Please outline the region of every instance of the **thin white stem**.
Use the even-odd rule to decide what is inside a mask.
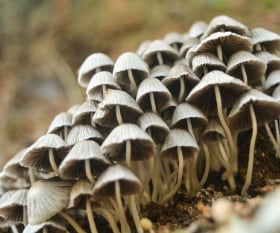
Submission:
[[[178,103],[180,103],[184,101],[184,97],[186,90],[185,86],[184,77],[182,77],[179,79],[180,83],[178,99]]]
[[[245,182],[242,188],[241,196],[242,195],[247,195],[247,191],[251,183],[253,167],[254,159],[254,153],[255,145],[257,134],[258,129],[257,128],[257,122],[253,106],[252,104],[249,105],[249,109],[252,125],[252,133],[250,142],[249,153],[248,165],[247,170]]]
[[[48,233],[48,230],[46,226],[44,227],[43,228],[43,233]]]
[[[120,107],[121,106],[117,105],[115,107],[116,114],[116,118],[118,123],[118,125],[123,124],[123,119],[121,114]]]
[[[223,62],[223,54],[221,45],[218,45],[216,49],[217,49],[217,55],[219,59],[219,60]]]
[[[128,69],[127,73],[128,71],[128,76],[131,86],[132,90],[135,91],[137,90],[137,85],[135,81],[135,79],[133,75],[133,73],[131,69]]]
[[[194,134],[192,125],[191,120],[192,119],[188,118],[186,120],[187,126],[187,130],[196,141],[196,139],[195,134]]]
[[[28,222],[27,215],[27,206],[23,206],[23,225],[26,226]]]
[[[90,197],[87,197],[86,204],[86,208],[87,216],[90,228],[91,233],[98,233],[94,219],[93,213],[92,210]]]
[[[153,155],[149,160],[149,163],[148,174],[147,174],[143,183],[143,187],[141,192],[140,195],[140,199],[141,199],[145,190],[148,189],[149,182],[152,176],[153,171],[154,167],[154,163],[155,159]]]
[[[95,181],[94,176],[92,174],[90,161],[91,160],[87,159],[85,161],[85,171],[87,179],[93,184]]]
[[[19,233],[17,227],[15,225],[11,225],[9,226],[11,229],[12,233]]]
[[[276,140],[273,134],[272,133],[268,123],[265,123],[265,128],[268,135],[271,141],[276,152],[276,157],[279,157],[280,155],[280,149],[279,145]]]
[[[95,211],[96,212],[100,214],[106,219],[110,226],[113,232],[114,233],[120,233],[119,229],[113,216],[108,209],[102,207],[98,207],[94,209]]]
[[[52,148],[49,148],[48,151],[49,161],[52,169],[57,175],[58,173],[58,167],[55,160],[54,156],[54,152]]]
[[[248,84],[248,79],[246,71],[244,64],[241,64],[241,70],[243,81],[247,86]]]
[[[150,93],[149,95],[152,111],[155,113],[157,113],[156,101],[155,100],[154,93]]]
[[[156,54],[157,60],[159,65],[163,65],[164,64],[161,52],[157,52]]]
[[[125,156],[127,166],[130,168],[131,166],[131,149],[132,151],[131,144],[131,140],[127,140],[126,143],[126,158]]]
[[[102,99],[104,99],[107,93],[107,86],[106,85],[102,85],[102,91],[101,89],[102,93]]]
[[[84,231],[78,223],[69,215],[62,211],[58,213],[60,214],[59,215],[63,217],[75,230],[78,233],[86,233],[86,231]]]
[[[230,150],[230,161],[234,161],[237,160],[236,145],[234,145],[234,143],[232,135],[230,130],[225,120],[222,107],[222,101],[219,87],[220,86],[216,85],[214,87],[216,101],[218,117],[222,126],[224,130],[229,144]],[[234,169],[233,172],[235,172]]]
[[[128,225],[125,213],[122,202],[121,198],[120,189],[120,185],[119,181],[116,181],[115,184],[115,196],[118,207],[120,220],[121,228],[121,232],[123,233],[125,232],[130,233],[131,231],[129,225]]]
[[[204,152],[205,158],[205,163],[204,172],[201,179],[199,183],[200,188],[202,188],[206,182],[207,180],[210,168],[210,155],[208,147],[205,143],[202,142],[201,144]]]
[[[28,169],[28,173],[30,182],[31,185],[36,181],[34,173],[33,168],[29,167]]]
[[[142,233],[144,232],[142,227],[140,223],[140,219],[136,205],[135,196],[136,195],[133,195],[129,196],[129,207],[132,217],[134,221],[135,226],[137,231],[137,233]]]
[[[182,148],[178,146],[177,148],[178,164],[178,173],[176,185],[170,191],[163,199],[162,202],[163,204],[171,198],[172,198],[175,193],[177,192],[180,187],[182,182],[183,168],[184,160],[182,150]]]

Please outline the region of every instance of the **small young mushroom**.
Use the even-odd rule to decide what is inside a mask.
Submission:
[[[58,134],[61,138],[65,140],[67,137],[69,131],[72,126],[72,115],[68,112],[62,112],[58,114],[57,114],[51,123],[48,129],[47,133],[51,133]]]
[[[73,146],[64,159],[60,165],[59,169],[59,173],[62,178],[66,179],[70,179],[72,180],[80,178],[86,178],[92,183],[96,182],[94,176],[100,175],[111,163],[102,153],[99,145],[95,142],[91,140],[85,140],[77,143]]]
[[[183,35],[177,32],[170,32],[168,33],[164,36],[163,41],[164,41],[168,44],[178,52],[179,52],[181,47],[184,43],[185,41]]]
[[[280,69],[278,70],[273,71],[268,75],[263,87],[265,93],[271,95],[276,87],[280,85]]]
[[[280,103],[273,98],[259,91],[252,89],[242,95],[237,99],[230,112],[227,119],[231,128],[237,131],[243,131],[252,128],[252,132],[249,149],[249,156],[248,165],[245,183],[242,188],[241,195],[246,195],[251,182],[253,166],[254,156],[254,151],[257,134],[258,129],[257,126],[262,125],[279,117],[280,113]]]
[[[72,124],[73,126],[77,125],[81,125],[85,124],[87,125],[91,125],[92,117],[97,109],[96,104],[95,104],[89,100],[83,102],[75,112],[72,116]]]
[[[205,22],[203,21],[197,21],[193,23],[190,27],[187,34],[186,34],[188,37],[195,38],[199,39],[203,34],[207,28],[208,26],[209,25]]]
[[[164,65],[158,65],[152,68],[150,73],[149,77],[154,78],[156,78],[160,80],[164,79],[168,73],[171,67],[167,65],[162,64]]]
[[[131,233],[131,231],[127,221],[122,201],[121,197],[129,195],[130,197],[129,205],[132,217],[133,217],[136,228],[138,233],[142,233],[143,230],[140,224],[140,220],[135,201],[134,194],[138,193],[142,189],[142,185],[140,181],[134,174],[130,169],[123,165],[119,164],[116,164],[109,167],[100,175],[95,184],[92,193],[95,198],[102,197],[107,197],[111,198],[115,197],[117,204],[121,226],[121,232]]]
[[[112,72],[114,63],[113,62],[110,57],[103,53],[94,53],[90,55],[83,61],[83,62],[79,69],[78,76],[78,84],[82,87],[87,88],[88,85],[93,75],[98,72],[103,71],[108,71]]]
[[[267,66],[265,74],[267,77],[272,71],[279,70],[280,68],[280,57],[276,55],[269,53],[271,52],[265,51],[262,51],[255,53],[255,57],[256,56],[264,62]]]

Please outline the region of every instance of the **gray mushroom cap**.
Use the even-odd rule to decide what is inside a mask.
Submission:
[[[186,40],[185,41],[184,43],[181,47],[179,51],[179,56],[183,58],[185,57],[189,49],[199,44],[199,42],[200,42],[198,38],[188,37],[184,39]]]
[[[166,65],[156,65],[158,66],[154,66],[151,70],[150,75],[149,77],[154,78],[158,78],[156,79],[162,80],[168,73],[170,69],[170,66]]]
[[[93,196],[97,198],[108,197],[114,197],[115,195],[115,182],[118,181],[120,185],[120,191],[122,196],[131,195],[138,193],[139,193],[142,188],[142,184],[138,177],[127,167],[124,165],[120,164],[116,164],[107,168],[100,176],[97,180],[94,187],[92,192]]]
[[[276,70],[272,72],[268,75],[268,76],[264,84],[264,87],[263,88],[265,93],[269,94],[270,95],[271,95],[276,86],[280,84],[280,70]]]
[[[252,128],[250,114],[248,108],[252,103],[255,114],[257,122],[259,126],[271,121],[279,117],[280,115],[280,103],[273,98],[255,89],[251,89],[251,90],[245,93],[238,98],[232,108],[227,118],[230,128],[237,131],[243,131]]]
[[[57,114],[53,120],[52,121],[48,129],[47,133],[52,133],[60,135],[60,133],[64,130],[65,126],[67,128],[71,128],[72,124],[72,115],[68,112],[62,112],[58,114]]]
[[[218,117],[211,117],[208,119],[208,123],[207,125],[203,130],[200,135],[200,139],[206,142],[217,141],[217,139],[223,138],[222,139],[226,138],[226,136],[223,128],[219,121]]]
[[[90,55],[83,61],[83,62],[79,69],[78,76],[78,81],[79,85],[85,88],[87,87],[93,75],[99,71],[103,70],[112,71],[114,63],[113,62],[106,54],[102,53],[94,53]]]
[[[202,21],[197,21],[193,23],[189,29],[189,30],[187,34],[188,37],[197,38],[198,38],[204,33],[207,28],[208,24],[206,22]]]
[[[280,85],[278,85],[274,90],[272,94],[272,96],[275,100],[276,98],[276,101],[280,102]]]
[[[126,151],[125,145],[128,140],[131,142],[131,160],[134,161],[145,160],[149,158],[155,154],[155,145],[151,137],[143,130],[138,126],[134,124],[121,124],[113,129],[110,133],[105,139],[101,146],[101,150],[106,156],[112,160],[117,161],[125,161]]]
[[[177,32],[170,32],[166,34],[163,39],[166,43],[170,45],[170,46],[178,51],[179,51],[181,47],[185,40],[184,39],[183,35]]]
[[[160,155],[163,157],[168,157],[173,159],[177,159],[177,147],[181,147],[182,152],[184,158],[192,158],[199,150],[197,143],[193,137],[185,130],[181,129],[171,129],[161,148]]]
[[[87,100],[81,104],[73,114],[72,119],[72,123],[74,127],[74,125],[85,124],[91,124],[91,119],[93,115],[96,111],[97,107],[96,106],[92,101]]]
[[[52,219],[45,222],[38,224],[27,224],[24,229],[23,232],[24,233],[36,233],[41,231],[42,229],[47,228],[48,230],[48,232],[63,233],[68,232],[68,231],[65,225],[62,221],[58,221]]]
[[[270,74],[271,72],[275,70],[280,69],[280,57],[276,55],[269,53],[271,52],[265,51],[261,51],[255,54],[255,56],[256,56],[262,60],[267,66],[266,73],[266,75]]]

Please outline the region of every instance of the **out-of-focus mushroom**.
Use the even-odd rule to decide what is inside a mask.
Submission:
[[[214,55],[210,53],[201,53],[193,57],[192,62],[192,68],[194,73],[200,78],[201,78],[206,74],[214,70],[219,70],[224,72],[226,71],[226,67],[224,63],[221,61]]]
[[[142,110],[133,98],[129,94],[124,91],[118,90],[109,90],[104,100],[100,103],[94,116],[93,115],[93,120],[95,123],[104,127],[112,128],[120,124],[125,123],[136,123],[139,117],[143,112]]]
[[[254,156],[254,151],[257,134],[258,129],[257,126],[262,125],[279,117],[280,113],[280,103],[273,98],[259,91],[253,89],[243,94],[237,99],[230,112],[227,119],[229,123],[230,128],[237,131],[243,131],[252,128],[252,134],[250,142],[248,166],[247,171],[245,183],[242,188],[242,195],[246,195],[251,182],[253,166]]]
[[[195,140],[186,130],[178,129],[172,129],[163,144],[160,152],[160,156],[163,158],[177,159],[178,161],[178,165],[177,178],[175,186],[170,189],[168,193],[164,196],[161,202],[164,203],[170,199],[177,192],[180,187],[182,182],[183,172],[184,159],[192,158],[199,150],[199,148]],[[190,166],[187,168],[190,169]]]
[[[79,69],[78,76],[78,84],[86,89],[93,75],[98,72],[103,71],[108,71],[112,72],[114,63],[113,62],[110,57],[103,53],[94,53],[90,55],[83,61],[83,62]]]
[[[177,103],[174,99],[171,99],[161,110],[160,115],[165,122],[170,126],[171,124],[172,117],[174,113],[175,109],[178,104]]]
[[[251,88],[245,84],[240,80],[228,75],[221,71],[213,71],[206,74],[202,79],[192,90],[189,94],[186,99],[186,101],[194,104],[209,114],[209,113],[217,111],[218,116],[222,126],[225,131],[226,136],[229,144],[232,164],[233,168],[233,172],[237,172],[238,168],[237,159],[237,147],[234,142],[230,128],[229,128],[224,116],[223,109],[227,108],[232,106],[234,101],[243,93]]]
[[[103,172],[111,163],[102,153],[100,147],[96,142],[89,140],[84,140],[77,143],[73,146],[60,165],[59,170],[60,176],[65,179],[69,179],[73,180],[79,178],[86,178],[92,183],[96,182],[94,176],[97,176]]]
[[[206,22],[202,21],[197,21],[195,22],[191,25],[187,34],[185,34],[189,37],[194,38],[200,38],[205,31],[207,29],[208,25]]]
[[[165,86],[166,86],[172,95],[172,97],[176,99],[178,103],[181,103],[186,97],[192,88],[200,81],[199,79],[193,72],[189,67],[183,64],[177,64],[172,67],[169,71],[167,75],[162,81]]]
[[[271,95],[276,87],[279,86],[280,82],[280,69],[278,70],[276,70],[272,72],[268,75],[263,87],[265,93]]]
[[[121,227],[121,232],[131,233],[131,231],[126,218],[121,196],[127,196],[127,195],[131,196],[129,204],[132,217],[133,217],[136,227],[138,233],[143,232],[142,228],[140,224],[140,220],[138,212],[136,206],[135,199],[133,195],[137,193],[142,189],[142,185],[140,181],[134,174],[130,169],[123,165],[119,164],[115,164],[115,165],[108,167],[100,176],[97,180],[93,189],[93,195],[95,198],[102,197],[108,197],[110,198],[115,197],[117,204],[120,219]]]
[[[158,65],[154,67],[151,69],[150,76],[148,77],[155,78],[156,78],[160,80],[164,79],[168,73],[170,69],[170,66],[166,65]]]
[[[112,73],[108,71],[102,71],[95,74],[90,81],[87,87],[86,93],[87,97],[88,100],[99,103],[100,102],[104,99],[107,93],[108,89],[117,89],[117,90],[121,89],[119,85],[117,83],[116,79],[114,78]]]
[[[272,71],[279,70],[280,68],[280,57],[276,55],[269,53],[271,52],[265,51],[262,51],[255,53],[255,57],[256,56],[262,60],[267,66],[266,73],[265,73],[267,77]]]
[[[164,37],[163,40],[178,52],[179,52],[181,47],[185,40],[184,39],[183,35],[177,32],[171,32],[167,33]]]
[[[137,102],[141,107],[144,111],[151,110],[155,113],[156,113],[160,112],[163,107],[170,101],[172,96],[168,89],[164,86],[164,84],[157,79],[155,78],[147,78],[140,83],[137,93],[136,100]]]
[[[178,58],[178,54],[176,50],[172,48],[172,47],[162,40],[153,40],[148,46],[142,56],[143,58],[151,68],[155,66],[156,65],[161,65],[163,64],[172,65],[177,58]]]
[[[230,56],[227,66],[227,71],[226,71],[228,74],[240,79],[244,81],[245,84],[248,84],[252,86],[252,85],[260,83],[260,81],[264,76],[266,69],[266,64],[261,60],[248,51],[238,51]]]
[[[272,53],[276,53],[278,51],[279,53],[280,43],[280,36],[277,34],[264,28],[258,27],[251,30],[251,39],[254,46],[254,52],[262,51],[265,50]]]
[[[61,162],[65,156],[69,149],[69,147],[66,143],[62,138],[55,134],[46,134],[42,136],[26,150],[21,159],[21,164],[26,167],[33,168],[45,172],[54,172],[58,175],[58,167]]]
[[[144,41],[139,44],[141,45],[139,45],[137,50],[136,53],[137,54],[141,57],[142,57],[145,51],[151,42],[150,40],[144,40]]]
[[[185,41],[184,43],[181,47],[179,51],[179,57],[184,58],[185,58],[186,55],[189,49],[199,44],[200,40],[199,42],[199,39],[191,37],[187,37],[186,39],[185,37]]]
[[[72,125],[72,115],[68,112],[62,112],[58,114],[57,114],[51,123],[48,129],[47,133],[51,133],[58,134],[61,138],[65,140]]]
[[[75,112],[72,117],[72,122],[73,126],[75,125],[84,124],[91,125],[92,121],[92,117],[94,114],[97,108],[96,104],[95,104],[89,100],[83,102]]]
[[[133,95],[134,97],[135,95],[138,87],[141,81],[147,77],[149,73],[148,65],[135,53],[131,52],[127,52],[122,54],[121,54],[117,59],[114,66],[113,73],[114,76],[117,81],[117,82],[122,88],[122,89],[127,91]]]

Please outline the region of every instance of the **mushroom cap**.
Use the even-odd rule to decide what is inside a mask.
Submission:
[[[65,127],[70,128],[71,128],[72,124],[72,115],[68,112],[62,112],[58,114],[57,114],[52,121],[48,129],[47,133],[52,133],[57,134],[59,135],[60,133]]]
[[[131,52],[125,52],[118,57],[115,63],[113,71],[113,74],[118,83],[123,87],[127,87],[130,82],[129,79],[128,74],[128,70],[132,70],[133,76],[137,85],[139,85],[140,82],[147,77],[149,73],[149,69],[147,64],[143,61],[141,57],[135,53]]]
[[[261,51],[254,54],[259,58],[267,65],[266,74],[267,75],[271,73],[271,72],[275,70],[280,69],[280,57],[276,55],[270,53],[270,52],[265,51]]]
[[[246,26],[240,22],[228,16],[224,15],[220,15],[213,18],[212,19],[209,23],[207,28],[204,33],[202,37],[204,38],[215,32],[222,31],[228,31],[233,32],[237,34],[244,35],[249,35],[249,31],[247,27],[248,26]]]
[[[102,86],[106,86],[107,89],[121,89],[116,80],[111,72],[107,71],[102,71],[93,75],[87,87],[86,94],[88,99],[90,100],[94,100],[98,102],[101,102],[103,98],[102,93]]]
[[[68,232],[68,231],[65,225],[61,222],[54,220],[48,220],[50,221],[43,222],[39,224],[27,224],[24,229],[23,232],[24,233],[36,233],[45,228],[47,228],[49,233],[50,232],[61,233]]]
[[[277,34],[268,30],[263,28],[258,27],[251,30],[251,39],[254,46],[255,46],[258,44],[259,44],[267,50],[267,51],[272,52],[272,53],[280,50],[280,36]]]
[[[66,208],[69,201],[70,192],[71,188],[71,182],[62,181],[54,179],[55,180],[39,180],[34,183],[29,190],[27,196],[27,204],[28,224],[40,224],[46,221],[58,213],[65,208]]]
[[[158,64],[156,56],[157,52],[161,54],[163,58],[164,64],[171,64],[178,58],[178,54],[176,50],[172,48],[172,47],[162,40],[153,40],[148,46],[142,56],[145,62],[151,67],[152,67]]]
[[[210,53],[201,53],[193,57],[192,62],[192,68],[194,73],[200,78],[202,78],[204,74],[204,72],[203,68],[206,67],[207,71],[210,72],[214,70],[219,70],[225,72],[226,70],[226,65],[221,61],[214,55]]]
[[[55,156],[56,164],[59,164],[65,156],[69,149],[69,147],[66,143],[62,138],[55,134],[46,134],[42,136],[34,143],[29,147],[27,149],[22,156],[21,160],[21,164],[26,167],[31,167],[44,172],[51,172],[52,168],[49,161],[49,150],[53,150],[53,152]]]
[[[78,76],[78,81],[79,85],[85,88],[87,87],[92,77],[97,71],[97,69],[109,71],[112,71],[114,63],[113,62],[110,57],[103,53],[94,53],[90,55],[89,55],[83,62],[79,69]]]
[[[266,64],[260,59],[251,53],[247,51],[238,51],[230,56],[227,66],[227,71],[226,71],[228,74],[233,76],[242,80],[242,76],[241,67],[242,64],[245,68],[248,80],[248,84],[251,84],[258,83],[261,79],[265,73],[266,69]]]
[[[96,106],[92,101],[86,100],[87,101],[83,102],[75,112],[72,117],[72,123],[74,127],[74,125],[83,124],[91,124],[91,120],[92,116],[96,111],[97,107]]]
[[[165,122],[164,122],[160,116],[152,112],[145,112],[145,113],[141,115],[138,121],[139,123],[140,128],[144,130],[146,132],[150,132],[150,135],[156,144],[162,144],[169,132],[169,128]]]
[[[280,85],[279,85],[275,88],[274,89],[274,90],[272,94],[272,96],[275,100],[276,98],[276,101],[280,102]]]
[[[277,85],[278,86],[280,83],[280,70],[276,70],[272,72],[268,75],[268,76],[264,84],[264,87],[263,88],[265,93],[269,94],[270,96]]]
[[[245,84],[240,80],[233,77],[221,71],[211,71],[205,75],[201,80],[192,90],[186,98],[187,102],[195,104],[197,106],[205,112],[213,112],[213,109],[216,109],[216,100],[214,90],[214,86],[217,85],[219,86],[222,102],[224,108],[231,107],[235,101],[237,97],[241,95],[244,92],[251,88]]]
[[[136,102],[140,105],[143,110],[151,109],[150,94],[153,93],[157,107],[157,108],[160,112],[161,110],[169,101],[172,97],[171,94],[165,85],[159,80],[158,79],[149,77],[141,82],[137,91]]]
[[[206,126],[208,122],[207,118],[203,112],[195,106],[191,104],[187,103],[181,103],[176,107],[172,117],[171,126],[171,128],[176,128],[187,129],[187,124],[186,120],[190,118],[193,128],[200,128]]]
[[[163,41],[170,45],[172,47],[176,49],[177,46],[177,50],[180,49],[180,48],[184,42],[185,41],[183,35],[177,32],[170,32],[168,33],[164,36]]]
[[[198,145],[194,138],[185,130],[181,129],[171,129],[163,144],[161,148],[160,155],[163,157],[168,157],[172,159],[176,159],[178,158],[177,151],[177,147],[181,147],[184,159],[185,158],[191,158],[197,153],[198,153],[199,149]]]
[[[208,119],[208,123],[206,127],[203,130],[200,135],[200,139],[206,142],[211,142],[226,138],[226,136],[223,128],[217,116],[215,117],[211,117]]]
[[[129,94],[124,91],[118,90],[108,90],[108,92],[105,98],[98,106],[97,110],[94,115],[93,117],[93,121],[98,124],[104,127],[114,127],[119,124],[118,123],[116,118],[115,109],[116,106],[120,106],[120,110],[122,114],[123,121],[126,123],[135,123],[143,112],[142,110],[136,102]]]
[[[184,39],[186,40],[185,41],[184,43],[181,47],[179,52],[179,56],[183,58],[184,57],[185,57],[189,49],[199,44],[199,42],[200,42],[198,38],[188,37]]]
[[[0,216],[5,218],[6,220],[17,223],[22,223],[23,221],[23,208],[28,205],[27,204],[27,195],[28,189],[19,189],[8,195],[4,198],[2,199],[1,197],[0,210]]]
[[[70,193],[70,198],[69,202],[68,207],[69,208],[77,207],[84,198],[82,197],[91,196],[92,194],[92,190],[94,186],[95,185],[91,183],[87,180],[85,179],[81,179],[77,181],[73,186]]]
[[[194,38],[198,38],[204,33],[208,26],[206,22],[202,21],[197,21],[193,23],[190,27],[187,35],[190,37]]]
[[[70,131],[67,137],[66,141],[68,145],[74,145],[79,142],[85,140],[93,140],[99,143],[100,143],[103,141],[103,137],[97,129],[92,126],[88,125],[75,125]]]
[[[85,167],[85,160],[89,160],[90,164],[91,170],[95,176],[96,176],[103,172],[111,163],[102,153],[99,144],[93,141],[89,140],[84,140],[77,143],[73,146],[60,165],[59,170],[59,175],[65,179],[71,179],[73,180],[79,178],[86,178]]]
[[[131,195],[138,193],[139,193],[142,188],[142,184],[138,177],[127,167],[124,165],[120,164],[116,164],[107,168],[100,176],[97,180],[95,184],[92,192],[93,196],[97,198],[100,197],[114,197],[115,195],[115,182],[119,181],[120,187],[120,191],[122,196]]]
[[[142,57],[145,51],[151,42],[150,40],[145,40],[141,42],[136,52],[136,54],[137,54],[141,57]]]
[[[193,57],[194,56],[199,53],[206,52],[213,53],[211,54],[216,54],[217,46],[221,45],[223,53],[227,56],[227,57],[239,50],[250,51],[252,51],[252,44],[251,39],[245,36],[242,36],[232,32],[215,32],[201,41],[200,44],[193,48],[189,50],[187,54],[187,58],[191,61]]]
[[[166,65],[162,64],[164,65],[159,65],[155,66],[151,69],[150,76],[148,77],[154,78],[158,78],[156,79],[162,80],[168,73],[170,69],[170,66]]]
[[[134,161],[145,160],[149,158],[155,154],[155,145],[151,137],[143,130],[138,126],[134,124],[130,124],[126,123],[127,124],[122,124],[114,128],[106,138],[101,146],[101,151],[109,158],[116,161],[125,161],[126,147],[126,141],[131,141],[131,160]]]
[[[252,128],[250,113],[249,112],[249,105],[252,104],[254,109],[255,114],[258,126],[262,125],[275,119],[280,116],[280,103],[273,98],[255,89],[251,89],[251,90],[243,94],[237,99],[232,108],[227,118],[230,128],[237,131],[243,131]]]

